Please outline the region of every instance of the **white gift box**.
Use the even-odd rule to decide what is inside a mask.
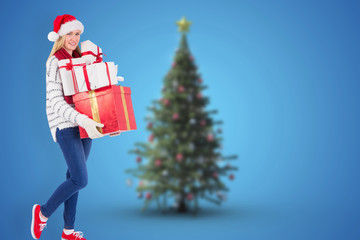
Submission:
[[[85,61],[86,64],[91,64],[95,62],[101,62],[102,60],[102,49],[100,48],[89,40],[87,40],[85,41],[80,43],[81,45],[81,51],[82,57]]]
[[[80,92],[84,92],[92,90],[111,85],[116,85],[119,78],[115,75],[117,75],[117,66],[112,62],[105,62],[97,63],[86,65],[84,58],[74,58],[68,59],[60,60],[58,64],[64,92],[64,96],[70,96]]]

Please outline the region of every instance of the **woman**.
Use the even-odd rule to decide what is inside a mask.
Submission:
[[[64,203],[64,227],[61,240],[84,239],[81,232],[75,232],[74,227],[76,208],[79,190],[83,188],[87,185],[87,170],[86,163],[91,147],[92,139],[104,136],[95,128],[104,126],[105,125],[94,121],[85,115],[80,113],[74,109],[74,105],[71,97],[64,97],[61,79],[59,75],[58,61],[64,59],[76,58],[81,56],[80,50],[78,46],[80,39],[80,35],[84,29],[83,24],[74,17],[68,14],[57,16],[54,22],[54,30],[48,34],[48,39],[55,43],[46,64],[46,110],[50,129],[54,141],[58,143],[63,153],[68,169],[66,175],[66,180],[56,189],[52,195],[44,205],[34,204],[32,214],[31,232],[34,239],[38,239],[46,225],[46,221],[61,204]],[[78,126],[83,127],[88,134],[89,138],[83,139],[80,138]]]

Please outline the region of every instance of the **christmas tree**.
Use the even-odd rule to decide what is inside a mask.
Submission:
[[[148,109],[152,114],[145,119],[148,121],[147,128],[150,133],[147,143],[136,143],[136,149],[129,152],[136,154],[137,168],[126,170],[141,180],[137,188],[139,199],[145,194],[145,201],[143,209],[144,211],[152,201],[156,201],[158,208],[167,209],[167,197],[175,197],[175,206],[179,212],[186,212],[190,205],[193,205],[194,212],[197,212],[199,204],[199,197],[218,204],[225,200],[224,192],[229,190],[221,180],[220,176],[227,176],[233,181],[234,175],[227,172],[238,169],[230,164],[225,164],[225,160],[233,160],[236,156],[223,157],[220,152],[222,137],[221,138],[222,128],[215,129],[215,125],[223,124],[222,122],[212,120],[211,115],[217,113],[216,109],[208,112],[205,107],[209,102],[208,98],[202,95],[202,91],[206,88],[201,77],[197,72],[197,68],[187,43],[186,34],[189,30],[190,23],[184,17],[177,23],[182,34],[179,48],[176,52],[172,66],[163,81],[162,98],[153,102],[153,106]],[[142,159],[147,159],[147,163],[143,163]]]

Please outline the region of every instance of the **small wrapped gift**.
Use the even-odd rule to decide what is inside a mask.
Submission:
[[[85,41],[80,43],[81,45],[81,53],[82,57],[85,61],[86,64],[98,63],[103,61],[102,54],[103,56],[102,49],[100,48],[89,40],[87,40]]]
[[[64,59],[59,61],[59,69],[64,91],[64,96],[70,96],[81,92],[85,92],[107,86],[112,85],[116,85],[119,78],[117,76],[117,66],[115,66],[113,62],[104,62],[87,65],[86,64],[83,58],[73,58],[71,59]]]
[[[105,125],[100,132],[105,135],[113,135],[111,134],[137,129],[135,119],[131,98],[131,92],[130,88],[116,85],[111,85],[111,86],[87,92],[80,93],[73,95],[73,100],[77,111],[88,116],[94,120]],[[84,128],[79,127],[80,131],[80,138],[87,138],[88,136]]]

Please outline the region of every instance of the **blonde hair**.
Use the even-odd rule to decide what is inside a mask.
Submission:
[[[55,52],[62,48],[63,48],[65,41],[65,36],[66,35],[62,36],[54,42],[54,44],[49,56],[48,59],[52,56],[53,56]],[[78,52],[81,57],[81,51],[79,45],[78,45],[75,50],[76,51]]]

